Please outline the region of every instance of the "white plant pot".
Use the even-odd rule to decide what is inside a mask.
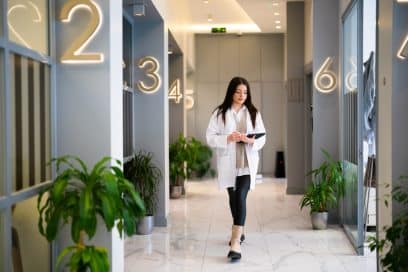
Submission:
[[[327,229],[328,213],[329,212],[312,212],[311,215],[311,220],[313,228],[314,229],[320,230]]]

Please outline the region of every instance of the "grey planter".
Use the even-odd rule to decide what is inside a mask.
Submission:
[[[170,186],[170,198],[175,199],[180,198],[182,194],[182,192],[183,186]]]
[[[320,230],[327,229],[328,212],[312,212],[311,215],[311,220],[313,228],[314,229]]]
[[[148,235],[152,233],[154,226],[154,216],[152,215],[148,216],[146,216],[142,218],[138,221],[137,226],[136,233],[140,235]]]

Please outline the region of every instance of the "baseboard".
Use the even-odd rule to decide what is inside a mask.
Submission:
[[[304,188],[296,187],[287,187],[286,192],[286,194],[293,195],[303,195],[305,191],[304,192]]]
[[[158,227],[167,227],[168,221],[166,216],[160,216],[156,215],[154,219],[155,220],[154,225]]]

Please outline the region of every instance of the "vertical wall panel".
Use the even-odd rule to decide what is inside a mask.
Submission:
[[[277,34],[279,35],[269,35],[261,36],[260,40],[261,58],[261,80],[264,82],[278,82],[282,81],[283,75],[283,71],[284,53],[283,55],[284,48],[283,39],[283,35]]]
[[[253,35],[247,35],[240,37],[239,41],[240,45],[239,56],[239,61],[240,75],[244,76],[249,81],[260,81],[261,77],[261,56],[259,36]]]
[[[195,35],[197,40],[196,43],[197,47],[196,58],[196,62],[199,63],[199,67],[197,70],[197,80],[200,82],[211,82],[218,81],[220,75],[219,56],[220,58],[219,49],[219,41],[217,37]]]
[[[230,81],[232,77],[239,75],[239,44],[240,38],[236,36],[221,36],[219,39],[219,57],[220,61],[219,65],[220,69],[220,81],[226,82]]]

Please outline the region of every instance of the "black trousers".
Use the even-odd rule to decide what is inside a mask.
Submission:
[[[246,201],[248,192],[250,188],[250,175],[240,176],[236,177],[235,189],[232,187],[227,188],[229,196],[229,202],[234,225],[243,226],[245,225],[246,213]]]

